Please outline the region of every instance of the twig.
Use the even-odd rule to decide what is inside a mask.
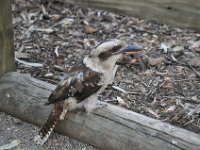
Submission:
[[[193,70],[197,77],[200,78],[200,73],[198,71],[197,72],[195,68],[190,65],[188,61],[186,61],[187,64],[191,70]]]
[[[162,33],[154,32],[151,31],[137,26],[132,25],[132,29],[133,27],[137,32],[141,32],[145,33],[145,32],[150,34],[163,35]]]
[[[194,71],[194,72],[199,79],[200,77],[200,73],[197,71],[196,70],[191,64],[190,65],[188,61],[186,61],[186,63],[179,61],[172,55],[170,56],[172,57],[164,56],[164,57],[171,61],[182,65],[187,66],[193,71]]]
[[[123,93],[130,94],[140,95],[139,94],[139,92],[130,92],[123,89],[117,86],[114,86],[113,84],[112,88],[119,91]]]
[[[162,86],[168,81],[166,80],[163,81],[163,82],[159,84],[159,82],[155,87],[154,89],[152,86],[151,87],[149,83],[150,90],[145,96],[145,100],[150,99],[148,98],[153,97],[154,101],[156,100],[157,94]]]
[[[163,56],[172,62],[174,62],[182,65],[187,66],[187,64],[183,62],[179,61],[172,55],[170,56],[172,57],[167,56]]]
[[[43,67],[43,64],[39,63],[33,63],[24,61],[17,58],[15,58],[16,61],[25,65],[25,66],[32,67]]]

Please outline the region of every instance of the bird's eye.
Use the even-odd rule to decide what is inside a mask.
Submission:
[[[114,52],[118,51],[121,47],[122,46],[114,46],[112,49],[113,53]]]

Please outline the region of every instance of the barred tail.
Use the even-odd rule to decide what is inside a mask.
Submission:
[[[35,136],[34,142],[38,144],[43,145],[44,143],[48,138],[58,122],[60,120],[64,119],[64,117],[67,111],[67,108],[66,110],[60,109],[54,109],[54,111],[52,111],[45,123],[42,127],[39,132],[39,135]]]
[[[53,110],[49,116],[45,123],[42,127],[39,132],[39,135],[35,136],[34,142],[37,144],[43,145],[44,143],[48,138],[55,127],[59,120],[63,120],[65,116],[65,114],[66,114],[70,107],[69,108],[69,103],[66,101],[62,101],[58,103],[53,104],[55,105],[54,106]]]

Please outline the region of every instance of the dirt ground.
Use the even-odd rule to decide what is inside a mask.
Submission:
[[[0,120],[1,124],[0,129],[0,148],[1,150],[1,146],[7,144],[11,143],[15,140],[19,140],[20,142],[18,145],[12,148],[14,150],[50,150],[96,150],[92,147],[88,145],[77,141],[66,136],[61,135],[54,133],[51,136],[47,142],[43,146],[37,145],[33,143],[34,137],[37,133],[39,129],[35,126],[31,124],[22,121],[18,119],[5,114],[5,113],[0,112]]]
[[[92,9],[85,9],[69,4],[65,4],[60,0],[53,0],[49,2],[44,0],[15,0],[13,3],[13,18],[15,41],[15,49],[17,70],[22,73],[29,73],[34,77],[56,85],[62,80],[65,73],[65,68],[69,67],[79,62],[87,54],[100,42],[110,39],[121,39],[131,43],[136,43],[143,46],[144,52],[136,57],[130,56],[125,62],[137,60],[137,62],[120,66],[113,84],[108,87],[106,91],[100,97],[101,100],[120,106],[175,125],[200,134],[200,51],[200,33],[196,31],[181,29],[150,21],[146,21],[119,15],[100,10]],[[31,133],[26,132],[27,140],[34,149],[31,139],[36,127],[25,123],[21,123],[27,131],[31,129]],[[6,124],[11,121],[2,113],[0,117]],[[56,133],[54,138],[57,136],[62,139],[69,139],[66,137],[59,137]],[[82,146],[87,149],[83,144],[77,144]]]

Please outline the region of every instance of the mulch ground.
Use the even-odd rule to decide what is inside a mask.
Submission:
[[[107,91],[101,94],[100,99],[113,104],[172,124],[192,131],[196,133],[200,133],[200,41],[200,32],[169,26],[155,22],[142,20],[135,18],[115,14],[105,11],[94,9],[85,9],[78,6],[67,4],[63,4],[61,0],[44,1],[40,0],[15,0],[13,3],[13,18],[15,41],[15,49],[17,70],[22,73],[26,73],[30,74],[34,77],[56,85],[62,80],[65,75],[65,69],[80,62],[82,58],[92,50],[97,43],[110,39],[121,39],[131,43],[136,43],[143,46],[145,52],[134,57],[129,55],[128,60],[137,60],[137,62],[120,66],[113,84],[107,87]]]
[[[0,112],[0,150],[5,150],[9,149],[14,150],[94,150],[96,149],[86,144],[70,138],[66,136],[60,135],[56,133],[53,133],[46,143],[42,146],[41,145],[37,145],[32,141],[34,141],[34,137],[38,132],[38,128],[35,126],[13,117],[6,114],[2,112]]]

